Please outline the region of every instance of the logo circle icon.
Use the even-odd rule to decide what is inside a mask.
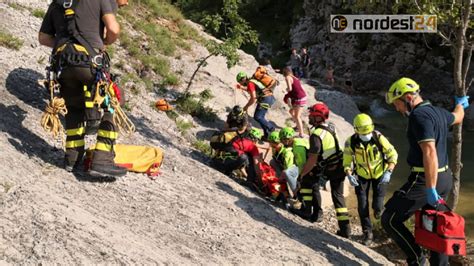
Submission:
[[[340,15],[336,15],[338,16],[333,17],[331,21],[331,26],[334,30],[339,31],[343,31],[347,28],[348,24],[348,22],[345,16]]]

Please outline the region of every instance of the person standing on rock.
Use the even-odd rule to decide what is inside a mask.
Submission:
[[[302,75],[301,71],[302,63],[302,59],[300,55],[298,54],[296,49],[292,47],[291,52],[289,64],[292,70],[296,77],[300,78]]]
[[[307,47],[306,49],[305,47],[301,49],[301,53],[302,69],[302,78],[309,78],[309,67],[311,63],[311,60],[309,55],[307,52]]]
[[[41,26],[38,38],[40,44],[53,48],[52,55],[52,65],[60,86],[60,93],[65,100],[68,111],[66,115],[66,149],[64,166],[67,171],[77,170],[83,158],[85,147],[84,137],[87,131],[85,121],[91,122],[101,120],[98,126],[98,135],[91,167],[91,174],[99,176],[122,176],[126,174],[126,169],[116,166],[113,160],[114,156],[113,147],[118,134],[116,127],[113,122],[113,114],[108,109],[104,111],[102,119],[94,104],[91,92],[96,84],[96,75],[98,68],[108,66],[107,58],[103,53],[105,46],[114,43],[118,37],[120,31],[120,27],[114,14],[117,8],[128,4],[128,0],[120,0],[116,2],[109,0],[55,0],[50,4]]]
[[[445,210],[444,201],[451,189],[453,176],[448,167],[448,161],[447,140],[449,127],[461,123],[464,117],[464,108],[469,107],[468,97],[455,97],[456,106],[453,112],[449,112],[441,108],[433,106],[429,101],[424,101],[420,95],[420,86],[413,80],[409,78],[402,78],[393,83],[386,94],[386,102],[395,106],[396,110],[408,118],[407,136],[409,145],[407,160],[411,170],[408,180],[400,189],[395,192],[385,205],[385,210],[382,215],[382,226],[387,233],[397,244],[407,256],[408,265],[424,265],[425,258],[420,246],[416,244],[414,236],[404,223],[418,210],[422,208]],[[449,265],[448,256],[431,251],[430,265]]]
[[[287,86],[287,93],[284,97],[283,101],[291,107],[289,112],[291,116],[293,121],[296,123],[299,135],[300,138],[305,136],[304,132],[303,123],[301,117],[301,113],[307,102],[307,95],[299,79],[294,76],[292,70],[288,67],[283,68],[283,73]]]
[[[386,186],[389,182],[393,171],[397,162],[398,155],[392,144],[379,132],[374,129],[374,125],[372,119],[366,114],[361,113],[354,118],[353,124],[355,133],[346,140],[343,157],[343,162],[344,170],[351,185],[354,186],[358,201],[358,211],[364,235],[363,244],[368,245],[372,242],[373,238],[372,226],[369,214],[369,196],[370,186],[372,186],[373,197],[372,206],[375,218],[380,219],[382,213]]]
[[[300,196],[303,202],[303,212],[306,217],[310,215],[310,221],[316,221],[321,220],[322,213],[321,202],[321,197],[318,184],[325,183],[324,181],[329,180],[331,188],[331,196],[336,212],[339,228],[337,235],[348,238],[351,232],[348,211],[345,203],[344,194],[344,183],[345,175],[342,164],[343,156],[333,124],[326,123],[329,117],[329,108],[323,103],[317,103],[309,108],[309,122],[314,128],[310,136],[309,141],[310,145],[306,162],[304,165],[299,178],[300,188]]]
[[[253,104],[257,103],[254,115],[254,119],[259,123],[264,132],[262,140],[266,140],[269,134],[274,130],[274,126],[265,117],[268,111],[274,103],[275,99],[273,95],[272,88],[266,88],[262,83],[255,79],[250,79],[245,72],[239,72],[236,77],[237,82],[241,85],[246,87],[247,92],[250,94],[250,98],[247,103],[243,108],[245,113]]]

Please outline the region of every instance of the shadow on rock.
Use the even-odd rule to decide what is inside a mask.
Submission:
[[[50,145],[44,140],[23,126],[22,123],[27,113],[16,105],[6,106],[0,102],[0,113],[2,114],[0,117],[0,130],[9,134],[8,141],[20,152],[26,154],[30,157],[37,157],[46,163],[52,164],[58,167],[62,167],[62,156],[57,156],[60,154],[58,149]]]
[[[9,73],[6,79],[6,88],[11,94],[15,96],[26,104],[30,105],[30,106],[39,110],[44,110],[46,105],[49,94],[47,90],[43,87],[38,84],[38,80],[46,78],[42,74],[35,71],[36,70],[21,68],[16,68]]]
[[[196,137],[201,140],[204,141],[208,141],[210,140],[212,135],[215,133],[219,132],[219,130],[217,129],[206,129],[204,130],[203,130],[196,132]]]
[[[339,238],[322,230],[306,227],[298,224],[288,219],[279,213],[264,200],[260,198],[251,198],[246,196],[241,193],[236,191],[230,186],[222,181],[215,184],[223,191],[240,199],[234,204],[246,212],[251,217],[255,220],[276,228],[287,236],[316,251],[324,253],[326,258],[332,263],[343,265],[354,265],[360,263],[348,257],[340,251],[352,253],[356,257],[366,262],[370,265],[383,265],[373,260],[368,254],[351,243],[340,240]]]
[[[100,177],[93,176],[85,172],[79,171],[77,172],[73,172],[73,174],[77,180],[81,182],[98,183],[111,183],[116,181],[117,179],[118,178],[108,176]]]

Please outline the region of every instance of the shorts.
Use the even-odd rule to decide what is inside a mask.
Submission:
[[[302,97],[304,98],[295,99],[291,99],[291,106],[294,107],[304,107],[307,103],[307,97]]]

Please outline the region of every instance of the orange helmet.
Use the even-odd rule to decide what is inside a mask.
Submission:
[[[171,105],[164,99],[159,99],[155,104],[156,108],[161,111],[169,111],[173,109]]]

